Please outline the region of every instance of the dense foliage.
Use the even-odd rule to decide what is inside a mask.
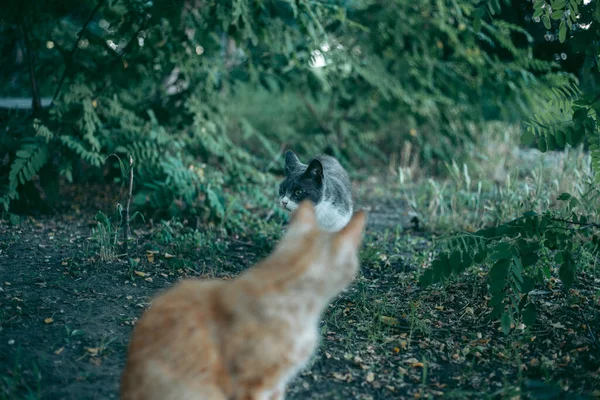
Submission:
[[[561,72],[557,63],[532,57],[533,36],[520,24],[503,20],[497,0],[477,5],[469,1],[434,0],[416,3],[408,1],[235,1],[231,3],[208,3],[198,0],[165,2],[100,0],[79,2],[69,1],[51,9],[31,0],[10,5],[1,18],[1,47],[5,64],[6,95],[33,96],[33,112],[4,111],[1,162],[0,200],[5,209],[36,197],[35,182],[40,182],[49,205],[58,192],[58,183],[122,177],[118,161],[132,154],[136,165],[135,204],[169,215],[199,213],[206,219],[228,221],[233,210],[270,204],[275,184],[269,172],[278,169],[282,146],[290,146],[307,155],[327,151],[359,167],[398,153],[407,142],[413,144],[414,155],[433,167],[437,161],[464,157],[469,143],[476,141],[486,118],[518,119],[534,114],[551,94],[558,94],[564,105],[578,92],[573,75]],[[582,128],[594,129],[591,100],[579,99],[577,105],[588,111],[577,113],[569,143],[576,143]],[[44,108],[40,99],[51,95],[51,106]],[[548,127],[541,116],[533,126]]]
[[[600,180],[600,132],[598,128],[598,117],[600,110],[599,92],[595,82],[600,66],[596,39],[600,32],[600,3],[587,1],[554,1],[534,0],[532,21],[542,22],[546,30],[547,40],[571,41],[571,51],[584,53],[584,61],[581,71],[582,85],[560,88],[549,86],[552,93],[541,110],[527,118],[527,128],[522,137],[523,144],[529,145],[536,141],[538,149],[543,152],[563,149],[568,145],[575,146],[585,141],[590,151],[592,167],[595,173],[595,182],[581,182],[586,187],[581,197],[563,193],[557,198],[566,204],[561,210],[546,210],[542,215],[530,210],[521,217],[500,225],[453,237],[445,245],[421,277],[421,283],[427,285],[445,280],[477,264],[491,264],[488,274],[490,319],[501,317],[503,331],[508,335],[515,320],[531,326],[536,320],[536,306],[529,296],[536,286],[556,275],[560,278],[564,290],[569,291],[575,279],[577,268],[595,263],[600,246],[598,232],[599,224],[593,221],[593,217],[582,212],[581,202],[590,203],[597,214],[598,194],[597,184]]]
[[[115,181],[125,183],[129,156],[134,159],[134,204],[146,213],[167,216],[190,215],[232,227],[245,215],[260,220],[266,215],[279,215],[273,204],[282,151],[288,146],[307,156],[325,151],[356,167],[393,161],[406,148],[432,172],[449,160],[467,161],[490,119],[527,123],[521,141],[544,152],[584,143],[591,153],[597,183],[600,178],[599,93],[596,81],[599,70],[600,0],[536,0],[532,2],[446,0],[408,1],[320,1],[288,0],[212,2],[189,0],[158,2],[135,0],[66,1],[50,8],[32,0],[11,4],[0,18],[0,48],[4,59],[2,95],[32,97],[32,110],[2,110],[3,134],[0,139],[0,202],[4,211],[18,212],[36,200],[41,187],[44,203],[52,205],[63,182]],[[438,282],[477,263],[493,262],[489,273],[492,317],[501,315],[505,328],[521,313],[530,322],[535,311],[527,296],[534,283],[550,276],[553,271],[537,268],[539,258],[553,259],[560,266],[558,274],[567,289],[572,283],[576,264],[597,251],[596,225],[574,205],[566,216],[556,211],[532,212],[502,225],[452,239],[423,277],[423,283]],[[575,201],[566,193],[562,200]]]

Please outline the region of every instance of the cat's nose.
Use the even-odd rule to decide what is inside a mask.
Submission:
[[[283,207],[286,207],[288,203],[288,201],[282,200],[282,203]]]

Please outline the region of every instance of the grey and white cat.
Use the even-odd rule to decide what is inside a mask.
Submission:
[[[311,160],[309,164],[303,164],[292,151],[288,151],[285,156],[285,170],[286,178],[279,186],[279,200],[282,207],[289,211],[296,209],[302,200],[309,199],[314,203],[318,223],[321,229],[332,232],[339,231],[348,224],[353,212],[353,206],[350,180],[347,173],[335,158],[325,155],[320,155]]]

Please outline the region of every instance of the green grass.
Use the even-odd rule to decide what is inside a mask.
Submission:
[[[446,164],[447,176],[441,179],[426,176],[426,171],[415,165],[408,167],[398,167],[397,177],[400,197],[407,201],[411,209],[425,224],[429,230],[440,233],[456,232],[463,230],[471,231],[510,220],[529,210],[541,211],[558,206],[557,198],[563,191],[581,198],[581,204],[576,211],[597,217],[600,193],[592,181],[591,158],[579,148],[544,154],[534,149],[520,149],[515,146],[520,136],[519,129],[502,125],[497,126],[491,125],[490,130],[476,149],[472,149],[472,158],[461,165],[455,162]]]

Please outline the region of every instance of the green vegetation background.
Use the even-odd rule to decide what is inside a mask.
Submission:
[[[524,295],[531,290],[534,278],[545,279],[553,273],[533,270],[537,260],[561,248],[555,260],[561,266],[559,274],[567,289],[574,278],[576,261],[595,257],[598,244],[595,219],[600,161],[598,117],[600,98],[598,89],[600,0],[504,1],[433,0],[422,1],[338,0],[236,0],[229,2],[193,0],[150,1],[114,0],[43,2],[26,0],[9,4],[0,17],[0,49],[3,58],[1,98],[31,98],[31,109],[1,109],[0,162],[0,206],[8,219],[29,210],[54,207],[62,185],[109,182],[126,185],[131,158],[134,172],[133,208],[148,218],[194,217],[200,223],[216,223],[228,230],[287,218],[275,204],[283,151],[292,148],[304,159],[323,152],[336,156],[354,175],[385,166],[403,179],[406,165],[417,166],[423,176],[451,176],[455,183],[448,204],[435,184],[412,197],[413,206],[437,198],[439,210],[460,202],[477,203],[476,220],[452,214],[453,230],[481,228],[488,223],[499,227],[455,237],[423,276],[422,283],[437,282],[485,260],[495,263],[490,273],[491,306],[509,327],[513,316],[532,309]],[[472,197],[471,172],[504,156],[501,148],[488,145],[503,131],[511,146],[536,146],[542,153],[577,146],[590,157],[574,170],[577,193],[547,192],[553,199],[527,203],[515,193],[512,202],[520,207],[501,209],[507,187],[497,188],[495,215],[479,203],[497,177],[489,167],[479,174],[478,197]],[[582,254],[578,253],[580,239],[593,244]],[[557,195],[567,206],[556,209]],[[586,227],[583,237],[576,227]]]

